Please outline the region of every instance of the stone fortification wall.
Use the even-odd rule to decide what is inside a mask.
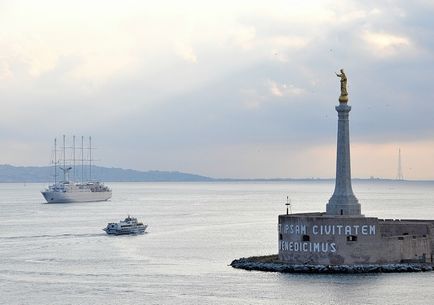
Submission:
[[[421,240],[428,244],[431,254],[427,253],[425,254],[427,262],[434,262],[434,220],[406,219],[388,219],[384,220],[379,220],[383,237],[392,237],[392,240],[400,240],[407,245],[403,247],[403,251],[407,251],[406,258],[412,254],[408,252],[408,247],[412,247],[415,241],[413,240]]]
[[[431,263],[432,261],[431,241],[429,237],[400,236],[390,237],[382,238],[381,252],[384,253],[378,263],[401,263],[410,262]]]
[[[432,262],[432,235],[430,223],[422,222],[380,220],[372,217],[355,217],[303,214],[293,214],[289,215],[280,215],[278,228],[279,232],[279,260],[296,264],[320,264],[331,265],[354,264],[377,264],[411,262]]]
[[[381,231],[383,236],[399,236],[403,235],[426,236],[430,235],[430,229],[431,223],[424,221],[398,220],[394,220],[390,219],[382,220],[379,219],[379,224],[381,227]]]

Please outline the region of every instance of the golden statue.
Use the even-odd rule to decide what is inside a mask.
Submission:
[[[335,73],[339,78],[340,76],[341,88],[341,94],[339,98],[339,102],[342,103],[347,103],[348,101],[347,81],[347,78],[345,74],[343,69],[340,69],[340,74],[336,73]]]

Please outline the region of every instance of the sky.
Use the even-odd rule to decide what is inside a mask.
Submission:
[[[396,179],[398,168],[398,150],[401,149],[403,174],[406,179],[434,179],[434,17],[434,1],[273,1],[185,1],[43,0],[36,1],[0,0],[0,164],[45,166],[49,164],[53,139],[62,135],[91,136],[99,165],[144,170],[172,170],[223,178],[289,177],[298,178],[331,178],[335,176],[337,113],[334,108],[338,103],[340,83],[334,72],[344,68],[348,78],[349,103],[352,107],[350,118],[352,176],[360,178],[376,177]]]

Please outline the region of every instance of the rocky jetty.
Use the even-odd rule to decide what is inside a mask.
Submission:
[[[270,272],[293,273],[346,273],[350,274],[359,273],[380,273],[403,272],[420,272],[433,271],[433,267],[431,264],[417,263],[384,264],[368,264],[346,265],[322,265],[300,264],[290,264],[278,261],[278,255],[271,255],[267,256],[261,256],[237,259],[231,262],[230,266],[240,269]]]

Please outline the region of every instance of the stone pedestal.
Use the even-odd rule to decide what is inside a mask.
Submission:
[[[434,264],[433,258],[434,250],[434,220],[384,220],[373,217],[369,217],[349,215],[345,216],[326,215],[322,213],[302,213],[298,214],[279,215],[278,221],[279,261],[292,264],[331,265],[378,264],[394,264],[409,263]]]
[[[349,106],[342,101],[339,106],[335,106],[338,113],[338,123],[337,146],[336,178],[335,190],[326,207],[326,215],[343,215],[350,216],[348,215],[361,216],[361,208],[359,203],[353,192],[351,183],[350,152],[349,129],[349,113],[351,110],[351,106]]]

